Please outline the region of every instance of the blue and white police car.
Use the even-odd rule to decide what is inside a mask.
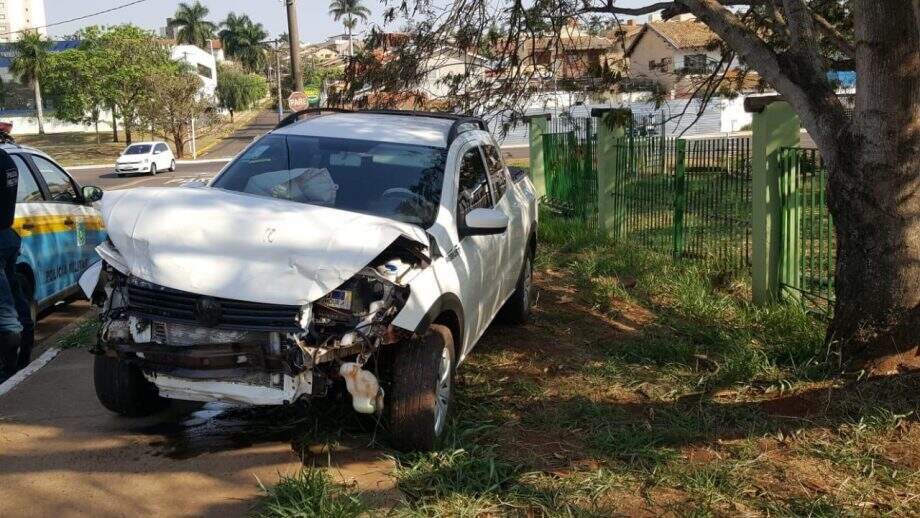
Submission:
[[[48,155],[34,148],[12,144],[3,144],[0,148],[7,152],[15,163],[19,174],[17,202],[13,227],[22,239],[21,253],[16,266],[16,272],[27,295],[32,300],[33,314],[80,293],[78,283],[79,276],[87,267],[100,260],[94,248],[107,238],[100,213],[92,204],[102,198],[102,189],[92,186],[82,187],[58,164]]]

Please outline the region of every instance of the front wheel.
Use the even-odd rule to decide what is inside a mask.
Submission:
[[[149,171],[151,176],[155,176],[157,173],[157,167],[155,163],[152,163]]]
[[[455,352],[452,334],[446,326],[432,324],[420,341],[398,345],[393,360],[392,381],[390,385],[388,424],[391,441],[396,448],[403,451],[429,451],[435,448],[444,436],[452,403],[453,377]]]
[[[176,163],[175,159],[172,159],[170,165],[169,170],[170,172],[174,172],[176,169]]]
[[[124,416],[139,417],[150,415],[165,407],[168,400],[159,396],[156,386],[145,378],[138,368],[115,358],[102,355],[96,355],[94,363],[94,384],[97,398],[102,405],[109,410]]]

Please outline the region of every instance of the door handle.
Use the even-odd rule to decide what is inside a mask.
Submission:
[[[27,230],[32,230],[35,228],[35,224],[31,223],[25,223],[22,225],[22,229]]]
[[[64,224],[69,227],[71,227],[75,226],[75,222],[73,219],[69,218],[68,218],[64,220]]]

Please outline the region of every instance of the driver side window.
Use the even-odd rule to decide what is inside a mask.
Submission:
[[[493,204],[485,166],[478,146],[468,150],[463,156],[459,170],[459,184],[457,202],[457,222],[463,222],[470,211],[477,208],[491,208]]]
[[[32,160],[46,184],[48,188],[50,201],[76,203],[80,201],[76,188],[69,176],[54,163],[38,155],[31,155]]]

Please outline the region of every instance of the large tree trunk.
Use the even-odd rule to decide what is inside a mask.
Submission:
[[[867,358],[867,368],[877,372],[890,372],[902,367],[920,366],[917,347],[920,342],[920,37],[918,13],[908,1],[855,0],[856,57],[858,81],[852,139],[838,144],[839,157],[831,165],[829,203],[837,229],[836,307],[829,333],[831,338],[839,341],[846,356]]]
[[[36,107],[39,134],[44,135],[45,133],[43,121],[44,116],[42,103],[43,103],[39,79],[35,78],[33,81],[34,95],[34,99]]]

